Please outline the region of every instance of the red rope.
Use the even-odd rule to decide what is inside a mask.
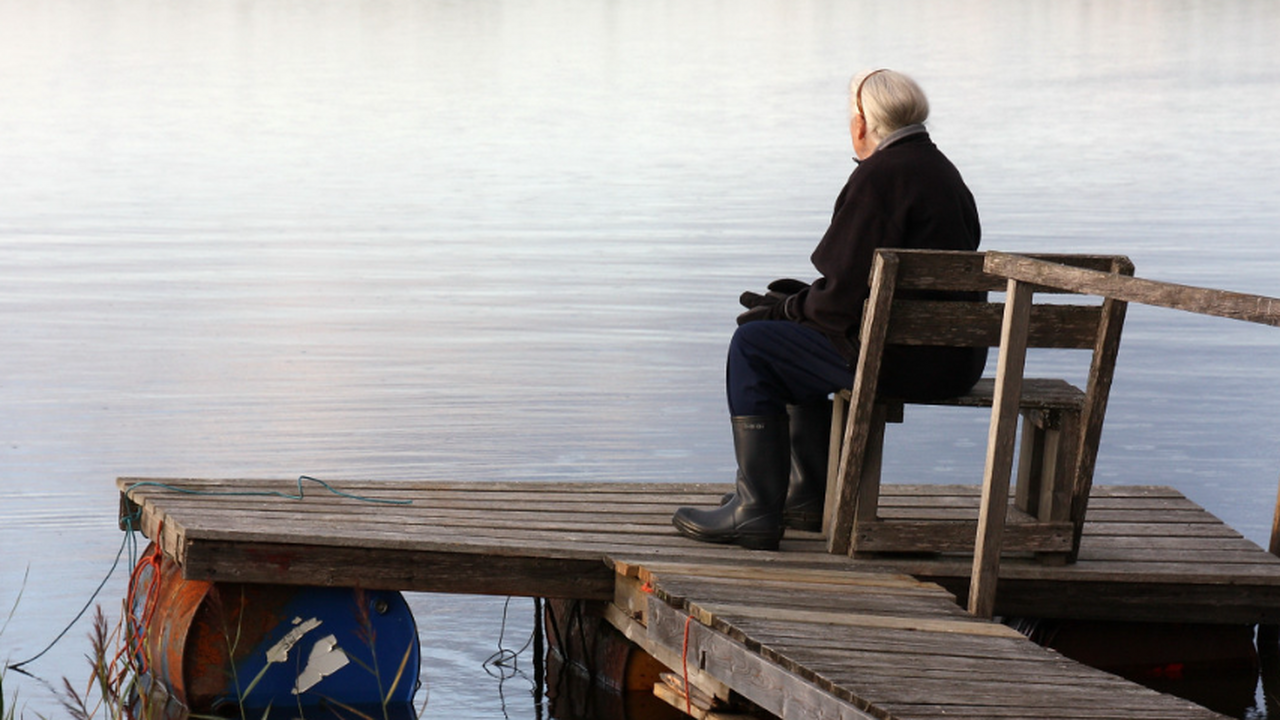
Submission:
[[[126,632],[126,642],[121,654],[127,651],[134,656],[141,672],[147,672],[147,661],[144,644],[145,637],[158,605],[159,597],[158,589],[161,579],[161,564],[164,557],[157,540],[140,560],[132,571],[126,600],[128,622]],[[134,617],[134,610],[140,588],[144,594],[141,617]],[[148,569],[152,572],[146,588],[141,588],[143,576]],[[158,527],[154,537],[159,538],[162,527]]]
[[[691,690],[689,680],[688,665],[687,661],[690,626],[693,619],[691,615],[686,617],[684,629],[682,653],[682,663],[684,688],[683,688],[686,700],[686,714],[692,716],[691,701]]]

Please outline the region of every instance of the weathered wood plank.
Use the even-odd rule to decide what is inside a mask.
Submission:
[[[893,492],[886,492],[881,498],[881,506],[887,508],[940,507],[972,509],[976,512],[980,498],[977,486],[925,486],[894,484]],[[1095,495],[1090,504],[1091,509],[1104,513],[1117,511],[1150,513],[1154,517],[1161,517],[1172,514],[1191,513],[1220,521],[1195,503],[1181,496],[1174,498],[1141,496],[1121,497],[1100,497]],[[1096,517],[1091,511],[1090,518]],[[898,489],[905,488],[906,493]]]
[[[894,483],[884,485],[883,495],[890,498],[896,495],[908,497],[935,495],[957,495],[978,496],[981,492],[976,486],[959,484],[916,484]],[[1177,490],[1167,486],[1139,485],[1112,485],[1095,487],[1092,494],[1094,498],[1160,498],[1179,499],[1190,502]]]
[[[988,273],[1021,281],[1051,286],[1064,290],[1196,313],[1280,327],[1280,299],[1258,295],[1198,287],[1131,277],[1113,273],[1070,267],[1029,257],[998,252],[987,252],[983,268]]]
[[[662,495],[677,487],[682,493],[715,495],[733,487],[726,483],[648,483],[529,481],[517,481],[367,480],[344,478],[322,481],[336,490],[362,494],[373,491],[383,491],[392,495],[419,492],[433,494],[443,491],[458,491],[468,494],[513,492],[525,497],[542,493],[556,493],[576,495],[601,493],[611,495],[651,494]],[[298,479],[266,478],[173,478],[119,477],[115,483],[121,492],[133,488],[151,493],[168,491],[177,492],[181,489],[241,491],[248,490],[274,491],[293,494],[298,491]],[[321,497],[332,494],[316,481],[303,482],[304,495]]]
[[[891,311],[894,319],[886,336],[886,344],[947,346],[952,347],[999,347],[1002,307],[999,303],[975,303],[909,300],[894,300]],[[1100,311],[1099,305],[1039,304],[1032,309],[1028,322],[1029,343],[1033,347],[1067,349],[1089,349],[1093,347]]]
[[[443,551],[403,551],[392,554],[373,548],[260,543],[246,544],[232,541],[199,543],[188,550],[183,567],[184,576],[208,581],[330,586],[429,592],[526,596],[530,597],[609,600],[613,598],[614,572],[597,558],[540,557],[535,555],[466,554]]]
[[[218,498],[220,502],[248,502],[284,504],[296,503],[375,507],[389,509],[418,506],[426,502],[496,504],[522,502],[590,505],[615,504],[627,506],[637,504],[648,505],[672,502],[671,486],[627,491],[628,483],[614,483],[613,490],[579,491],[569,483],[526,483],[527,489],[518,488],[519,483],[501,483],[499,488],[490,487],[488,483],[407,483],[403,485],[384,482],[370,484],[349,482],[332,483],[335,490],[360,496],[348,497],[318,487],[306,487],[301,497],[297,497],[296,484],[279,481],[191,481],[183,480],[145,481],[126,478],[118,482],[120,490],[139,497],[167,497],[173,502],[206,502],[205,498]],[[680,485],[680,502],[716,502],[723,493],[733,488],[730,483]]]
[[[856,528],[857,550],[861,553],[890,552],[972,552],[979,525],[978,520],[908,520],[880,521],[861,524]],[[1065,523],[1012,523],[1005,525],[1002,546],[1008,552],[1067,552],[1071,547],[1072,525]]]
[[[870,665],[915,666],[927,658],[929,666],[946,668],[979,667],[991,668],[1004,674],[1015,671],[1027,674],[1051,673],[1070,678],[1090,671],[1056,653],[1046,653],[1043,648],[1030,642],[1009,642],[1009,637],[1001,635],[949,635],[943,638],[931,633],[905,632],[898,628],[845,625],[826,628],[809,625],[784,624],[772,619],[735,618],[732,625],[736,630],[757,640],[763,654],[784,663],[810,664],[814,669],[821,663],[841,659],[850,666],[855,653],[878,657]]]
[[[763,589],[738,583],[707,583],[685,578],[675,582],[668,580],[662,582],[655,594],[672,604],[681,605],[698,597],[714,596],[732,598],[735,605],[748,604],[755,608],[779,610],[779,617],[796,621],[797,616],[788,615],[793,611],[800,612],[876,615],[935,619],[941,617],[962,620],[968,620],[955,604],[952,595],[939,588],[937,593],[924,594],[893,592],[863,588],[838,594],[809,591],[799,587],[790,593],[780,589]]]
[[[1006,287],[1008,277],[987,273],[984,261],[985,255],[990,254],[956,251],[927,251],[895,249],[894,253],[897,257],[904,277],[903,288],[908,289],[933,290],[937,289],[983,291],[999,291]],[[1114,267],[1115,255],[1064,254],[1032,254],[1024,256],[1048,262],[1101,271],[1109,271]],[[1056,288],[1049,286],[1036,286],[1036,292],[1062,292]],[[957,285],[957,278],[967,284]]]
[[[849,572],[834,574],[829,571],[800,568],[790,568],[784,569],[702,563],[648,562],[636,569],[642,579],[653,580],[665,574],[675,574],[680,576],[713,579],[747,579],[768,584],[833,586],[849,588],[875,588],[890,591],[909,591],[927,593],[942,592],[937,586],[906,575],[879,573]]]
[[[826,612],[797,609],[781,610],[777,607],[765,607],[743,604],[695,602],[688,604],[688,610],[703,624],[712,625],[718,617],[732,621],[739,618],[774,618],[793,623],[805,623],[829,626],[843,626],[877,628],[888,628],[905,631],[941,634],[969,634],[1002,637],[1022,637],[1015,631],[1001,624],[974,622],[970,620],[868,614],[844,612]]]
[[[1090,521],[1095,528],[1123,526],[1127,523],[1151,525],[1178,525],[1187,524],[1222,525],[1221,521],[1202,513],[1173,511],[1166,514],[1148,510],[1103,510],[1090,512]],[[886,521],[936,521],[977,522],[978,507],[955,503],[949,506],[940,507],[922,504],[906,506],[881,507],[880,518]],[[1006,522],[1010,527],[1018,522],[1007,516]],[[1068,524],[1065,519],[1061,523]]]
[[[178,501],[165,503],[166,511],[173,513],[209,513],[201,519],[203,525],[241,522],[296,524],[344,523],[352,526],[401,524],[409,526],[447,524],[485,527],[573,528],[619,533],[671,531],[671,515],[677,506],[640,506],[636,511],[619,515],[617,509],[571,505],[543,507],[535,504],[523,504],[517,509],[474,505],[452,508],[437,505],[419,508],[380,509],[357,512],[353,508],[306,504],[259,504],[247,502],[229,502],[207,511],[207,503]]]
[[[932,702],[915,704],[895,703],[886,704],[885,708],[893,717],[908,720],[919,718],[933,719],[942,717],[960,720],[998,720],[1006,718],[1014,718],[1020,720],[1040,716],[1039,708],[1014,704],[1004,705],[977,704],[967,705],[944,705]],[[1071,708],[1069,717],[1078,720],[1169,720],[1168,711],[1164,709],[1099,707],[1095,708]],[[1214,715],[1193,715],[1190,717],[1221,717]]]
[[[886,717],[868,712],[869,706],[858,703],[852,695],[837,688],[819,686],[763,658],[757,653],[695,621],[689,623],[689,616],[657,599],[650,599],[648,634],[651,640],[680,654],[681,658],[692,657],[699,669],[719,679],[765,710],[781,717],[809,717],[857,720]]]

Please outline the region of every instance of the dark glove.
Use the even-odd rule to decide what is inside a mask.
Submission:
[[[770,300],[768,296],[759,294],[751,291],[745,291],[740,295],[739,302],[744,308],[751,309],[756,307]]]
[[[749,322],[761,320],[784,320],[788,319],[786,307],[790,297],[784,297],[778,294],[772,293],[759,297],[761,301],[737,317],[737,324],[742,325]]]
[[[742,306],[748,309],[754,308],[764,302],[772,300],[783,300],[810,287],[808,283],[788,278],[773,280],[767,287],[768,292],[764,295],[750,291],[743,292],[740,296],[739,301]]]
[[[809,284],[798,280],[787,278],[775,280],[768,285],[768,290],[787,296],[796,294],[810,287]]]
[[[742,306],[746,308],[751,309],[763,304],[771,304],[785,301],[790,296],[786,294],[774,291],[770,291],[764,295],[749,291],[745,291],[740,296],[739,301]]]

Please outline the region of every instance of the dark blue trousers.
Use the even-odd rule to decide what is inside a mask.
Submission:
[[[821,332],[791,321],[755,321],[739,326],[730,343],[727,362],[726,381],[729,408],[732,416],[776,416],[786,414],[786,405],[797,405],[824,399],[838,389],[851,387],[854,375],[847,361]]]

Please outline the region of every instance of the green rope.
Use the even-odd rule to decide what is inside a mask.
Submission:
[[[332,494],[363,502],[394,505],[412,505],[412,500],[385,499],[360,496],[335,489],[326,482],[310,476],[300,475],[297,482],[297,494],[292,494],[280,491],[260,490],[245,490],[241,491],[225,490],[200,490],[180,487],[156,481],[144,481],[133,484],[124,492],[127,498],[134,490],[141,487],[156,487],[184,494],[206,496],[266,496],[297,500],[304,499],[303,481],[315,482]]]
[[[130,493],[141,487],[155,487],[186,494],[212,496],[271,496],[300,501],[304,498],[304,480],[316,483],[332,494],[363,502],[394,505],[411,505],[413,500],[370,498],[337,490],[324,481],[305,475],[300,475],[297,482],[297,494],[275,491],[206,491],[184,488],[156,481],[143,481],[134,484],[124,491],[125,497],[131,500]],[[22,667],[38,659],[51,650],[84,615],[92,605],[120,563],[121,558],[128,547],[131,566],[136,565],[137,545],[134,532],[140,519],[140,511],[120,517],[120,522],[123,526],[124,538],[110,569],[79,612],[45,649],[30,658],[7,666],[6,668],[27,674]]]

